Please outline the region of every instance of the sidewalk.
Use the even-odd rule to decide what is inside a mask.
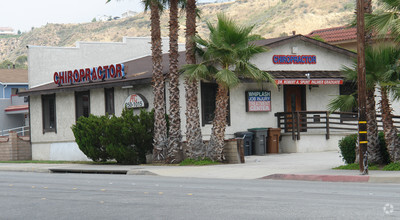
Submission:
[[[332,170],[332,168],[344,164],[340,157],[338,152],[329,152],[301,153],[283,154],[274,154],[263,156],[246,156],[246,164],[230,164],[207,166],[163,166],[141,165],[99,165],[77,164],[28,164],[6,163],[0,163],[0,171],[50,172],[60,172],[97,173],[115,173],[131,175],[155,175],[173,177],[206,178],[237,179],[272,179],[322,181],[345,182],[371,182],[400,183],[400,171],[370,171],[369,176],[363,176],[359,175],[359,171],[353,170]]]

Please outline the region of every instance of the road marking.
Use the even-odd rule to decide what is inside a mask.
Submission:
[[[77,188],[73,188],[73,190],[77,190]]]
[[[8,185],[11,187],[14,185],[12,184]]]
[[[100,201],[101,204],[104,204],[104,201]]]
[[[43,189],[48,189],[48,187],[43,187]]]
[[[159,192],[159,195],[163,195],[164,193],[163,192]]]
[[[106,191],[106,189],[101,189],[101,191]]]
[[[41,198],[41,200],[46,200],[46,198]]]
[[[148,194],[148,192],[144,192],[144,194]]]
[[[32,188],[35,188],[35,186],[32,186]]]
[[[186,194],[189,196],[190,196],[194,195],[191,193]]]

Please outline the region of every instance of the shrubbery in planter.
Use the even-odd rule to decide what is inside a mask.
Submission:
[[[76,142],[81,150],[86,156],[94,161],[106,161],[110,158],[104,146],[101,142],[99,137],[104,135],[105,122],[108,120],[108,116],[97,116],[91,115],[88,117],[80,117],[76,123],[76,124],[72,126],[72,130],[74,134]]]

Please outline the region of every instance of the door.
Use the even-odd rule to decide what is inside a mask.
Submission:
[[[306,107],[305,103],[306,99],[305,94],[305,86],[294,86],[290,85],[288,86],[284,86],[284,98],[285,112],[289,112],[306,111]],[[292,131],[293,122],[292,120],[294,115],[290,115],[292,114],[286,116],[285,124],[285,131],[288,132]],[[304,118],[300,120],[300,127],[302,127],[301,131],[306,131],[305,126],[306,128],[306,120],[305,115],[300,115],[300,117],[304,116]],[[295,125],[296,127],[297,121],[298,120],[294,120]]]

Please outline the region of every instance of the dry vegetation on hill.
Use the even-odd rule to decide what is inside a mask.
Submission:
[[[237,0],[233,2],[209,4],[199,6],[201,13],[201,18],[198,24],[198,31],[201,35],[205,35],[207,30],[206,21],[212,22],[216,20],[216,13],[223,12],[235,19],[241,24],[250,24],[255,25],[254,33],[259,34],[266,38],[275,37],[296,31],[297,33],[306,34],[315,29],[346,25],[354,14],[355,0],[337,0],[333,1],[321,0]],[[104,22],[95,22],[79,24],[48,24],[40,28],[36,28],[31,31],[14,38],[4,38],[0,39],[0,62],[7,59],[13,61],[20,55],[26,55],[26,45],[57,46],[74,46],[76,41],[121,41],[123,36],[150,36],[150,22],[149,13],[139,13],[136,17]],[[161,17],[162,25],[162,36],[168,36],[168,10]],[[180,41],[184,40],[184,12],[180,19],[181,24],[180,33]]]

